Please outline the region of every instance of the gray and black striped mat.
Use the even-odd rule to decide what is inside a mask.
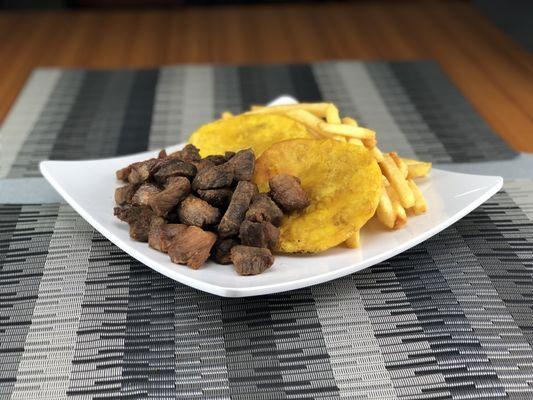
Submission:
[[[533,398],[533,180],[508,180],[500,193],[453,226],[415,248],[367,270],[324,284],[282,294],[242,299],[225,299],[194,290],[153,272],[112,245],[64,203],[44,201],[34,187],[38,161],[45,158],[68,159],[103,157],[161,147],[183,140],[191,130],[224,109],[238,111],[284,93],[305,101],[328,99],[379,132],[381,142],[405,154],[442,162],[474,163],[479,162],[510,163],[518,156],[491,130],[432,62],[392,63],[332,62],[309,65],[245,67],[180,66],[147,71],[82,71],[42,70],[35,72],[0,131],[2,135],[2,177],[1,183],[16,182],[22,200],[0,203],[0,399],[143,399],[426,399]]]
[[[327,62],[308,65],[258,66],[233,67],[227,66],[180,66],[149,70],[38,70],[32,76],[1,131],[2,155],[0,163],[0,177],[12,178],[38,176],[38,162],[43,159],[75,159],[108,157],[159,148],[184,141],[201,124],[211,120],[224,110],[243,111],[253,104],[263,104],[282,94],[289,94],[301,101],[319,101],[325,99],[336,102],[344,114],[353,116],[363,124],[377,130],[383,150],[392,149],[405,156],[431,160],[436,163],[490,161],[510,159],[517,155],[489,127],[437,66],[431,62]]]

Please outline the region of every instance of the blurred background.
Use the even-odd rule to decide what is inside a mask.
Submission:
[[[411,60],[428,59],[436,61],[485,119],[497,132],[508,132],[510,145],[518,149],[530,149],[529,137],[514,132],[533,130],[531,115],[531,87],[533,35],[533,1],[476,0],[378,1],[314,1],[130,0],[0,0],[0,58],[4,61],[0,66],[0,121],[4,118],[31,71],[38,67],[51,66],[91,68],[153,67],[181,63],[226,63],[241,64],[296,63],[341,59],[376,60]]]

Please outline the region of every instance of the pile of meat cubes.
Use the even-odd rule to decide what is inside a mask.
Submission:
[[[284,174],[277,175],[269,181],[270,193],[259,193],[255,184],[251,182],[255,164],[255,155],[250,149],[202,158],[197,148],[188,144],[184,149],[167,155],[165,151],[161,151],[158,157],[132,164],[116,172],[116,176],[127,184],[115,190],[115,200],[118,205],[114,210],[115,215],[130,225],[130,236],[136,240],[149,243],[152,248],[167,253],[173,262],[197,269],[210,257],[217,262],[223,264],[233,263],[237,273],[241,275],[252,275],[261,273],[271,266],[274,260],[271,251],[276,248],[279,237],[279,229],[283,214],[303,209],[309,205],[309,199],[297,178]]]

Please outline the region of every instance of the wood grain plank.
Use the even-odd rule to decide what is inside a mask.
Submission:
[[[0,59],[9,61],[0,64],[0,121],[4,118],[32,69],[42,66],[101,68],[148,67],[178,63],[272,63],[305,62],[333,59],[390,60],[435,59],[488,123],[517,150],[533,151],[532,81],[533,64],[532,57],[466,2],[376,2],[288,4],[256,6],[193,7],[168,10],[73,11],[6,13],[0,15]]]
[[[411,40],[424,49],[428,57],[437,60],[444,70],[492,127],[506,139],[510,145],[519,150],[532,151],[531,134],[532,129],[530,117],[519,108],[494,81],[491,75],[470,56],[462,41],[454,39],[424,10],[423,6],[409,9],[395,6],[395,13],[398,18],[403,18],[405,23],[404,31],[411,36]],[[420,35],[422,29],[424,34]]]

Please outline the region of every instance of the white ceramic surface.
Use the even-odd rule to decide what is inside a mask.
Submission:
[[[147,244],[134,241],[129,237],[127,225],[113,216],[114,191],[120,184],[115,178],[115,171],[133,162],[156,156],[157,150],[143,153],[115,158],[85,161],[44,161],[39,165],[43,175],[69,204],[96,229],[117,246],[152,269],[172,279],[203,291],[226,297],[241,297],[274,293],[300,288],[321,283],[353,273],[376,264],[410,248],[438,233],[470,212],[492,196],[501,188],[503,181],[501,177],[462,174],[433,169],[430,177],[420,181],[420,187],[429,205],[427,214],[409,218],[405,228],[395,231],[388,231],[373,222],[363,229],[360,250],[337,248],[320,254],[305,256],[289,256],[277,255],[274,265],[262,275],[244,277],[238,276],[231,265],[222,266],[209,261],[199,271],[171,263],[167,255],[151,249]],[[167,150],[175,150],[181,146],[173,146]]]

